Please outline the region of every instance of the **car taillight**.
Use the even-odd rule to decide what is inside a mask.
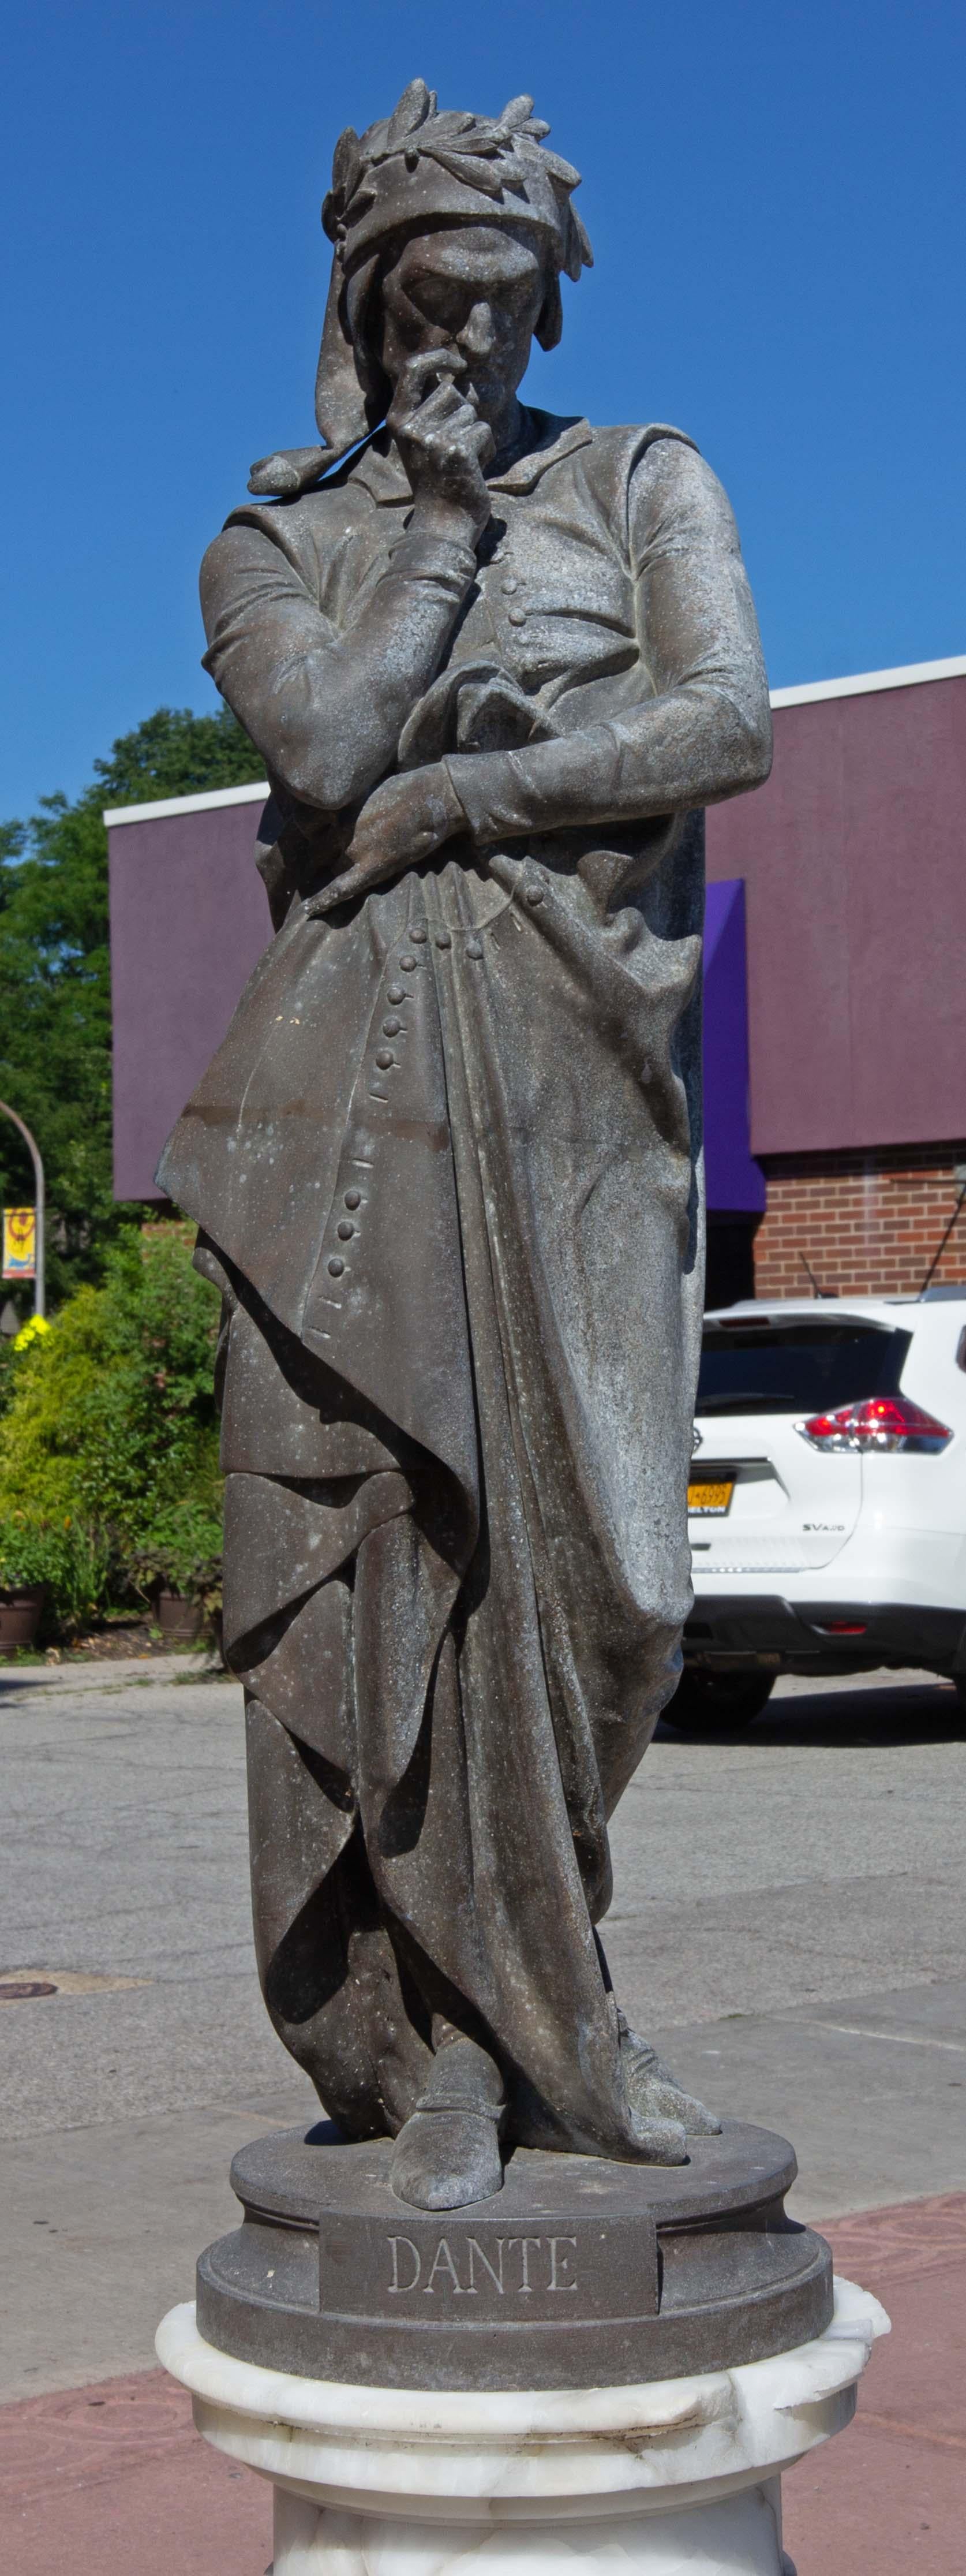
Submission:
[[[816,1447],[827,1451],[940,1453],[953,1437],[951,1430],[911,1400],[902,1396],[874,1397],[815,1416],[795,1426],[800,1435]]]

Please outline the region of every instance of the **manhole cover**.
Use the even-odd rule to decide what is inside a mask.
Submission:
[[[15,2000],[26,2000],[46,1997],[57,1994],[57,1986],[49,1980],[35,1979],[17,1979],[0,1981],[0,2002]]]

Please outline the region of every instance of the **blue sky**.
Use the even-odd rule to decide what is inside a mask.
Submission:
[[[338,130],[386,112],[417,71],[451,104],[492,112],[525,87],[585,179],[579,200],[597,263],[565,297],[565,342],[530,369],[532,398],[605,421],[666,419],[688,428],[726,483],[738,513],[774,686],[952,654],[966,649],[963,298],[966,16],[959,0],[696,0],[654,1],[491,0],[477,11],[449,0],[356,0],[350,9],[322,0],[34,0],[5,18],[6,131],[3,142],[6,556],[0,816],[26,812],[41,792],[83,784],[96,754],[160,703],[211,707],[215,695],[201,670],[195,570],[205,543],[243,490],[251,457],[312,438],[312,383],[328,266],[318,213]]]

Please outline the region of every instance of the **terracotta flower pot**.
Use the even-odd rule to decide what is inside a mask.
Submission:
[[[162,1590],[158,1602],[158,1622],[163,1638],[179,1643],[195,1643],[200,1634],[203,1620],[203,1609],[201,1603],[190,1597]]]
[[[43,1584],[15,1586],[0,1589],[0,1651],[8,1651],[19,1646],[30,1646],[35,1642],[44,1601],[45,1588]]]

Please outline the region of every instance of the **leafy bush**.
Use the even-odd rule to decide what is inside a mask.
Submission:
[[[159,1528],[167,1530],[164,1546],[179,1545],[177,1514],[186,1515],[180,1534],[203,1527],[203,1540],[188,1548],[209,1563],[220,1516],[221,1494],[212,1371],[218,1316],[217,1293],[193,1271],[187,1230],[167,1225],[123,1241],[109,1254],[105,1287],[84,1286],[64,1305],[49,1331],[14,1354],[9,1402],[0,1420],[0,1516],[17,1514],[37,1531],[74,1532],[72,1564],[86,1549],[98,1605],[129,1590],[135,1565],[143,1563]],[[69,1621],[78,1587],[65,1566],[51,1581],[60,1616]]]
[[[11,1340],[4,1336],[0,1336],[0,1417],[5,1411],[13,1392],[15,1370],[16,1362]]]
[[[189,1501],[157,1511],[149,1534],[135,1548],[130,1564],[131,1582],[149,1598],[164,1589],[202,1602],[209,1615],[221,1607],[222,1523],[204,1503]]]
[[[67,1517],[59,1525],[31,1522],[23,1512],[0,1515],[0,1591],[13,1592],[44,1585],[57,1624],[72,1629],[83,1623],[99,1606],[108,1571],[107,1564],[91,1533]]]

